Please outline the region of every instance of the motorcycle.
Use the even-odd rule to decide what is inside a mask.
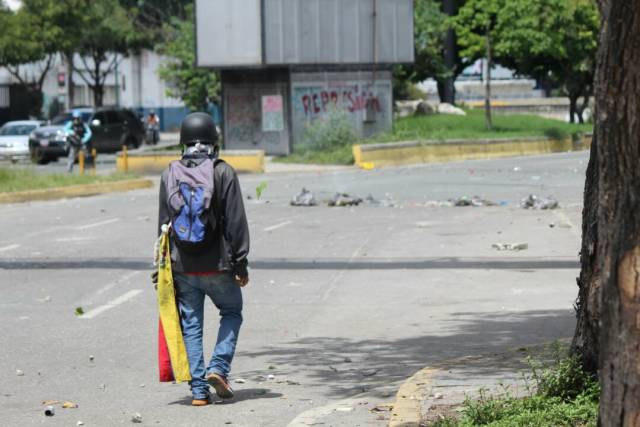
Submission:
[[[147,144],[156,145],[159,141],[159,126],[156,124],[147,124],[146,127],[145,137],[145,141]]]

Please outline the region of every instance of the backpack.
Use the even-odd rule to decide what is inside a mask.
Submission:
[[[172,161],[169,165],[167,188],[167,203],[171,225],[171,235],[173,241],[179,249],[191,253],[198,253],[210,248],[213,242],[213,232],[216,227],[216,216],[213,211],[214,185],[214,167],[220,160],[207,158],[201,163],[193,167],[188,167],[182,164],[180,160]]]

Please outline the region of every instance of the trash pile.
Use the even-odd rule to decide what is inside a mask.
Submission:
[[[345,193],[336,193],[333,197],[328,203],[328,206],[333,207],[358,206],[364,200],[357,197],[352,197]]]
[[[293,197],[290,203],[292,207],[293,206],[316,206],[317,204],[313,193],[304,188],[302,188],[301,192]]]
[[[497,204],[489,200],[483,199],[477,196],[471,198],[465,197],[467,196],[463,196],[456,199],[452,199],[448,200],[454,205],[452,206],[461,207],[471,206],[475,207],[492,206],[496,206]]]
[[[551,209],[555,209],[559,207],[559,203],[552,196],[540,198],[532,194],[522,200],[520,204],[521,208],[526,209],[547,210]]]
[[[379,200],[375,198],[370,194],[364,199],[364,202],[368,204],[373,206],[384,207],[394,207],[397,205],[389,194],[386,194],[384,199],[380,200]]]
[[[491,247],[499,251],[516,251],[527,250],[528,248],[528,243],[494,243]]]

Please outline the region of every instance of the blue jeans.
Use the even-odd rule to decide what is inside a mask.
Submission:
[[[178,273],[174,273],[174,277],[183,333],[192,379],[190,384],[193,397],[197,399],[206,399],[209,394],[209,386],[206,380],[206,375],[210,373],[216,373],[225,377],[229,374],[232,360],[234,355],[239,332],[242,321],[242,291],[230,274],[226,273],[217,275],[193,276]],[[203,346],[204,306],[205,295],[209,296],[219,311],[221,317],[219,326],[217,342],[207,368],[205,369]]]

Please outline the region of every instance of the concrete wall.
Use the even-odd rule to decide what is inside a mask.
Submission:
[[[321,120],[333,107],[345,112],[353,124],[354,128],[360,136],[367,137],[383,132],[391,130],[393,117],[391,71],[385,70],[374,73],[362,71],[336,72],[293,72],[291,78],[292,133],[294,145],[304,143],[304,136],[305,126],[312,124],[315,120]]]
[[[221,75],[223,88],[224,133],[225,148],[232,149],[261,149],[270,155],[285,155],[290,153],[289,125],[288,70],[248,70],[246,71],[223,71]],[[263,123],[263,97],[278,97],[281,101],[281,106],[269,114],[279,114],[281,121],[280,130],[274,130]]]

